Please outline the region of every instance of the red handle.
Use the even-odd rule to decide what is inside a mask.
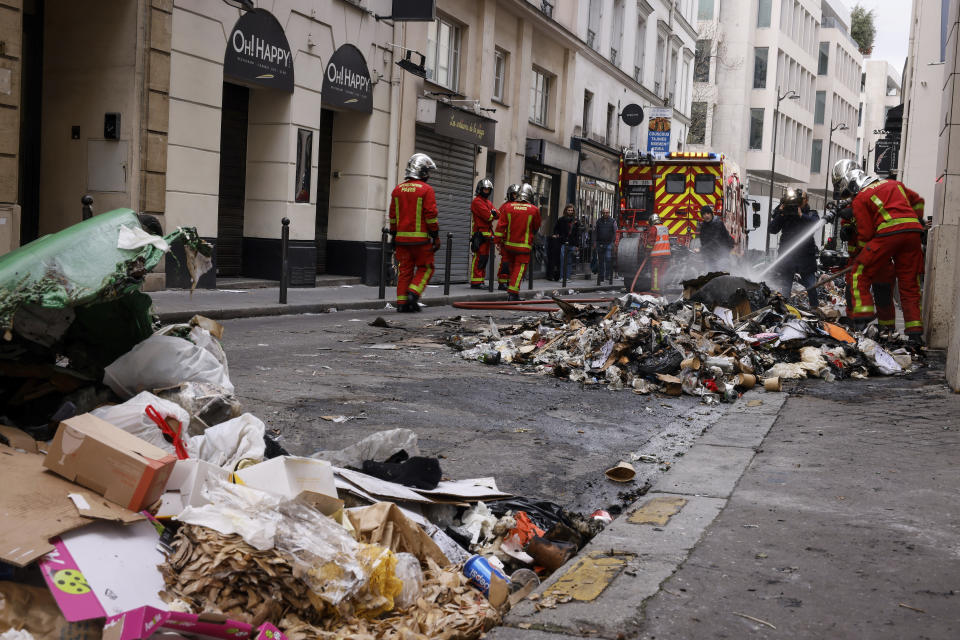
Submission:
[[[171,437],[178,459],[183,460],[188,458],[187,451],[182,439],[182,425],[178,420],[176,433],[152,405],[147,405],[145,412],[148,417],[159,427],[164,434]]]

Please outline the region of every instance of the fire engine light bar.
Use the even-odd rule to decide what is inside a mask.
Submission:
[[[717,159],[719,154],[712,152],[671,152],[665,155],[670,159]]]

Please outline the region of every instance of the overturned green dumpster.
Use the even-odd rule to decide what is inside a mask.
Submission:
[[[120,209],[98,215],[52,235],[44,236],[0,258],[0,414],[31,422],[29,416],[43,417],[37,407],[56,407],[59,399],[102,379],[103,367],[149,336],[153,332],[152,300],[140,290],[146,275],[158,264],[173,243],[184,242],[189,271],[194,282],[210,267],[212,247],[199,238],[194,228],[179,228],[165,236],[158,235],[159,225],[154,217],[140,216],[130,209]]]

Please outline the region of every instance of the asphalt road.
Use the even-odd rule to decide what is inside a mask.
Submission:
[[[444,476],[454,479],[493,475],[502,490],[531,498],[552,500],[572,509],[585,512],[627,504],[641,494],[645,485],[687,449],[708,424],[721,415],[722,407],[706,407],[690,396],[669,398],[577,384],[547,376],[524,374],[510,365],[490,366],[464,360],[443,343],[451,328],[435,324],[440,319],[459,318],[459,310],[443,306],[414,315],[368,311],[227,320],[224,344],[229,360],[230,375],[245,409],[262,418],[292,454],[308,455],[319,450],[339,449],[379,430],[404,427],[417,431],[422,455],[440,456]],[[632,455],[655,455],[662,463],[634,461],[638,473],[635,482],[620,485],[604,478],[603,470]],[[495,312],[498,323],[506,324],[521,316],[517,313]],[[380,328],[368,326],[379,315],[395,326]],[[340,424],[323,418],[342,415],[353,418]],[[472,322],[487,322],[484,315],[474,315]]]

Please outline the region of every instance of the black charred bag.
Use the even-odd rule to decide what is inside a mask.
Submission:
[[[471,235],[470,246],[470,250],[475,253],[479,251],[479,250],[486,240],[481,231],[476,231]]]

